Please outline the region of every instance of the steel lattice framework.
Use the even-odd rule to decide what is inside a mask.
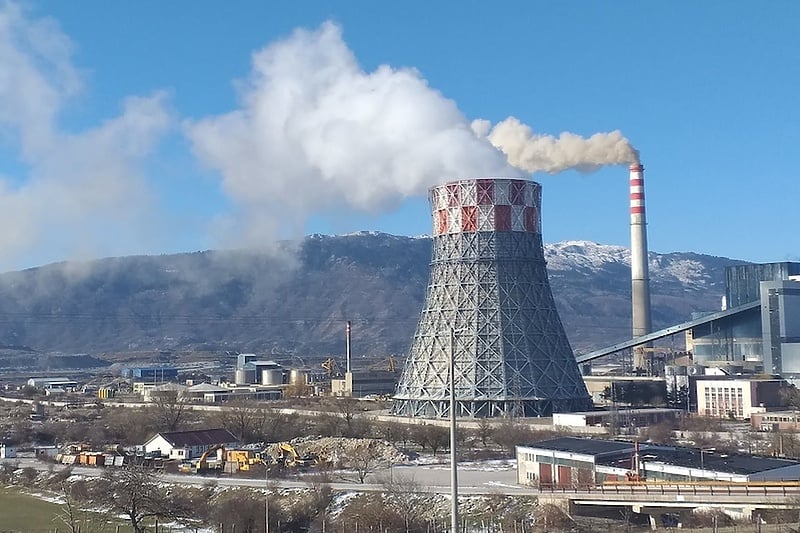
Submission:
[[[540,215],[541,188],[538,183],[522,180],[482,179],[458,181],[432,188],[430,194],[434,226],[432,262],[427,296],[391,409],[396,415],[437,418],[449,417],[449,364],[451,353],[454,359],[454,376],[457,417],[548,416],[553,412],[577,411],[591,408],[591,402],[558,314],[548,281],[542,245]]]

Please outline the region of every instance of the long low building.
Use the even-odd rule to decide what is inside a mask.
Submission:
[[[616,424],[622,426],[635,426],[640,427],[660,423],[664,421],[677,419],[683,411],[677,409],[659,408],[624,408],[611,410],[600,410],[584,412],[560,413],[553,413],[553,426],[562,427],[608,426]]]
[[[628,480],[669,481],[679,482],[708,481],[735,482],[800,480],[800,462],[788,459],[744,454],[731,454],[719,453],[711,449],[702,449],[652,445],[621,441],[568,437],[564,437],[517,447],[518,483],[541,486],[576,487]]]

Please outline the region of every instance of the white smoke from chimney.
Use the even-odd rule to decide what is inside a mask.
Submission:
[[[424,195],[430,185],[459,176],[501,175],[521,176],[489,142],[474,135],[468,121],[453,102],[434,89],[414,69],[397,69],[384,65],[366,73],[343,40],[340,27],[328,21],[315,31],[299,29],[283,41],[275,42],[254,54],[250,76],[239,84],[241,108],[223,115],[187,122],[185,130],[199,159],[220,172],[224,189],[243,216],[231,228],[236,235],[249,235],[251,242],[263,242],[264,234],[274,233],[274,221],[278,219],[284,231],[292,224],[296,236],[311,213],[359,210],[376,214],[399,204],[406,197]]]
[[[510,164],[529,173],[539,172],[558,173],[572,168],[583,172],[592,172],[604,166],[638,163],[640,154],[618,130],[606,133],[597,133],[587,138],[568,132],[561,133],[559,137],[534,133],[530,127],[522,123],[516,117],[510,117],[492,126],[487,120],[473,120],[472,129],[480,137],[485,137],[496,147],[505,153]]]
[[[328,21],[316,30],[297,29],[288,38],[271,44],[254,54],[249,78],[239,83],[240,108],[226,114],[185,122],[185,130],[197,158],[220,173],[224,190],[238,212],[221,225],[226,242],[233,236],[251,243],[264,243],[280,227],[286,237],[301,233],[310,214],[355,210],[378,213],[395,206],[406,197],[424,195],[428,187],[452,178],[482,176],[520,176],[539,171],[555,173],[572,167],[585,171],[636,160],[636,152],[619,132],[598,134],[586,139],[565,132],[558,138],[536,134],[513,116],[495,125],[480,120],[470,123],[453,102],[434,89],[414,69],[397,69],[383,65],[371,72],[364,71],[342,38],[340,26]]]

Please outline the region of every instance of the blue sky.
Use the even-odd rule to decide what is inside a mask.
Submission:
[[[316,33],[327,20],[337,25],[343,42],[367,77],[382,65],[415,70],[417,77],[454,104],[466,120],[486,119],[495,124],[512,115],[542,135],[569,131],[583,136],[618,130],[639,150],[645,167],[650,249],[658,252],[693,251],[756,261],[800,260],[794,217],[800,195],[795,160],[800,138],[800,35],[800,6],[793,2],[769,2],[763,10],[748,2],[395,2],[238,2],[232,7],[219,2],[88,1],[0,3],[0,12],[19,11],[0,32],[12,37],[49,19],[44,31],[60,38],[41,50],[29,43],[18,46],[52,91],[53,113],[31,117],[39,93],[28,89],[15,93],[15,105],[0,109],[0,201],[18,211],[3,223],[18,226],[16,237],[1,241],[0,268],[7,270],[58,260],[135,253],[162,253],[231,246],[308,233],[342,233],[370,229],[411,236],[431,232],[427,203],[417,188],[384,191],[355,202],[333,185],[311,201],[273,201],[276,194],[305,196],[316,185],[302,181],[303,166],[280,188],[261,189],[251,179],[274,179],[268,172],[235,180],[233,174],[247,172],[231,154],[258,154],[252,164],[267,169],[275,153],[247,134],[248,148],[242,151],[222,124],[250,97],[260,94],[253,77],[253,54],[290,39],[297,27]],[[543,231],[545,241],[582,240],[624,245],[629,243],[627,169],[617,164],[586,175],[573,171],[532,174],[543,186]],[[381,182],[380,166],[362,157],[348,159],[364,177],[354,188]],[[96,181],[77,176],[83,163],[98,171]],[[70,197],[66,190],[97,190],[97,194]],[[66,139],[75,140],[75,148],[52,151]],[[67,176],[65,190],[58,186],[62,170]],[[5,48],[17,51],[14,37]]]

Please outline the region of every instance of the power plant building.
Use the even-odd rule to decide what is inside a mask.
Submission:
[[[672,382],[680,386],[688,385],[687,377],[707,374],[704,368],[717,368],[725,375],[762,373],[777,375],[796,384],[800,382],[800,262],[734,265],[726,268],[726,289],[722,310],[693,316],[691,320],[592,352],[578,355],[575,359],[581,364],[618,352],[684,332],[686,336],[686,350],[692,355],[692,364],[681,374],[674,373],[678,368],[667,369],[667,388]]]
[[[542,186],[532,181],[513,179],[466,179],[432,187],[429,197],[433,220],[433,247],[430,276],[426,299],[394,399],[392,412],[403,416],[441,418],[449,416],[450,362],[452,357],[456,417],[549,416],[552,412],[584,411],[591,408],[591,402],[558,314],[549,284],[542,246],[540,205]]]
[[[743,309],[719,321],[710,321],[692,328],[689,340],[695,363],[710,365],[722,361],[754,364],[767,374],[778,374],[788,379],[800,380],[800,263],[784,262],[778,263],[737,265],[726,268],[726,283],[725,306],[732,310]]]

